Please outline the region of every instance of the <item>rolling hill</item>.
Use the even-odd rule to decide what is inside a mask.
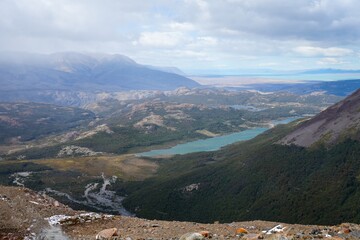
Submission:
[[[68,130],[73,129],[82,125],[86,125],[90,122],[95,119],[95,114],[87,110],[77,108],[65,107],[47,104],[29,103],[0,103],[0,144],[4,144],[13,145],[19,142],[24,142],[36,139],[60,132],[64,132]]]

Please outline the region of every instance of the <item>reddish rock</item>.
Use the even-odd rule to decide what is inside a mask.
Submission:
[[[210,232],[208,231],[201,231],[200,234],[204,237],[208,238],[210,236]]]
[[[246,229],[242,228],[238,228],[236,231],[236,234],[248,234],[248,231]]]

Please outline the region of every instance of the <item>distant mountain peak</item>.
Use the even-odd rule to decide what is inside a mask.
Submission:
[[[356,139],[360,139],[360,89],[359,89],[343,100],[323,111],[311,119],[301,124],[292,132],[283,138],[279,143],[286,145],[295,145],[305,147],[310,147],[316,145],[316,144],[328,146],[339,142],[348,138]]]

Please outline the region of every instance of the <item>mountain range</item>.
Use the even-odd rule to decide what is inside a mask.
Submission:
[[[350,80],[327,81],[305,81],[301,83],[266,83],[252,84],[246,85],[246,88],[253,89],[264,92],[275,92],[279,91],[288,92],[294,93],[300,95],[314,93],[323,92],[328,94],[340,96],[345,97],[353,92],[359,88],[360,88],[360,79],[348,79]]]
[[[21,92],[52,90],[65,91],[83,91],[87,92],[96,91],[104,91],[111,92],[129,90],[169,90],[184,86],[191,88],[200,86],[195,81],[175,73],[177,69],[152,67],[139,64],[133,60],[125,56],[116,54],[112,55],[106,54],[85,54],[73,52],[62,52],[64,53],[44,54],[16,53],[4,53],[0,54],[0,82],[2,95],[11,92],[12,95],[21,94]]]

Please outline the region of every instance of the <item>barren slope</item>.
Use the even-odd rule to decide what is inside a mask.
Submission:
[[[282,139],[280,143],[287,145],[293,144],[298,146],[309,147],[315,144],[321,144],[330,145],[347,138],[359,139],[360,121],[360,88],[347,98],[328,108],[313,118],[304,123],[299,125],[297,129]]]

